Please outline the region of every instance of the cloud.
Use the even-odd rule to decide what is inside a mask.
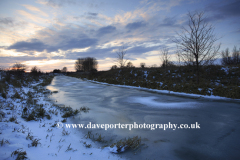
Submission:
[[[13,25],[14,21],[13,18],[9,17],[0,17],[0,24],[9,25]]]
[[[9,50],[13,49],[19,52],[25,52],[29,53],[33,51],[42,52],[45,50],[48,52],[52,52],[60,50],[66,51],[66,50],[78,48],[85,48],[94,45],[96,45],[97,41],[97,39],[87,38],[89,37],[85,37],[81,38],[71,38],[65,41],[66,42],[59,43],[56,45],[51,45],[53,46],[48,45],[37,39],[32,39],[29,41],[20,41],[15,43],[7,48]]]
[[[179,26],[177,25],[176,24],[177,21],[175,17],[168,17],[164,18],[159,26],[172,27]]]
[[[229,1],[225,1],[221,3],[217,2],[218,3],[213,3],[207,6],[206,9],[207,12],[212,12],[213,14],[211,16],[207,17],[207,20],[210,21],[217,20],[221,20],[226,19],[232,17],[238,17],[240,16],[240,12],[239,8],[240,4],[240,1],[235,1],[231,0]]]
[[[70,4],[75,5],[76,4],[76,0],[38,0],[37,2],[41,4],[42,4],[56,8],[61,7],[64,5],[69,5]]]
[[[23,10],[18,10],[17,12],[22,15],[26,17],[28,19],[30,19],[35,22],[40,23],[45,23],[46,21],[46,19],[44,19],[29,13]]]
[[[109,25],[110,26],[102,27],[97,31],[97,35],[99,36],[103,36],[103,35],[111,33],[115,31],[116,31],[116,27]]]
[[[39,8],[29,5],[22,5],[25,7],[29,10],[40,13],[42,15],[48,17],[48,14],[47,14],[39,9]]]
[[[97,13],[88,12],[87,14],[91,16],[97,16],[99,14]]]
[[[17,42],[7,48],[7,49],[12,50],[10,49],[14,49],[19,52],[32,51],[36,51],[40,52],[45,51],[43,50],[47,48],[47,45],[46,45],[40,41],[36,39],[31,39],[33,40],[28,41],[30,42],[24,41]]]
[[[126,29],[132,30],[144,27],[146,26],[146,23],[142,21],[138,22],[129,23],[126,25]]]
[[[217,9],[218,11],[222,13],[226,16],[240,16],[240,11],[239,7],[240,5],[240,1],[233,1],[235,2],[230,2],[230,3],[223,6],[221,6],[218,8]]]
[[[150,51],[159,50],[159,49],[161,45],[157,46],[148,47],[144,46],[138,46],[132,47],[132,48],[127,50],[127,54],[132,57],[139,58],[137,57],[136,56],[136,55],[140,57],[141,55]]]
[[[24,21],[18,21],[14,18],[10,17],[0,17],[0,24],[1,26],[0,27],[3,27],[4,26],[8,28],[10,27],[14,27],[19,26],[17,27],[26,26],[28,23]]]
[[[87,38],[83,38],[77,39],[78,38],[73,38],[69,40],[62,46],[60,45],[62,44],[59,44],[58,49],[65,50],[79,48],[85,48],[91,46],[96,45],[98,40],[97,39],[89,38],[85,37]]]

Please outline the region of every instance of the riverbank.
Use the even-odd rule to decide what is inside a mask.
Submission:
[[[118,155],[110,153],[109,148],[102,149],[97,147],[91,139],[86,139],[86,136],[82,133],[75,129],[58,128],[58,122],[63,122],[70,121],[66,118],[63,118],[66,111],[72,116],[79,114],[80,110],[73,110],[69,107],[59,107],[47,99],[48,94],[55,94],[44,88],[44,86],[51,83],[52,77],[48,75],[42,75],[35,80],[33,79],[29,80],[30,77],[25,77],[26,79],[17,80],[12,76],[9,81],[2,80],[1,83],[2,96],[0,96],[0,105],[1,109],[0,114],[0,125],[1,123],[0,132],[0,155],[1,159],[64,159],[62,160],[71,159],[121,159]]]
[[[113,69],[106,71],[93,72],[89,74],[84,74],[84,72],[76,73],[69,73],[68,76],[80,78],[86,78],[90,80],[111,84],[118,85],[124,85],[159,90],[163,93],[167,90],[176,93],[184,93],[190,95],[195,94],[207,97],[225,97],[235,99],[240,99],[240,73],[239,66],[217,66],[213,65],[211,66],[203,66],[200,71],[199,84],[197,81],[197,77],[196,72],[193,67],[187,66],[174,66],[163,68],[164,67],[156,68],[121,68]]]

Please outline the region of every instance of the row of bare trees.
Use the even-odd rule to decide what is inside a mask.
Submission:
[[[235,45],[232,51],[232,52],[231,54],[228,47],[225,51],[222,51],[222,65],[236,65],[240,64],[240,47],[238,51],[236,46]]]
[[[92,57],[87,57],[85,58],[78,58],[75,62],[75,70],[78,72],[88,72],[97,71],[98,62],[97,62],[96,58]]]

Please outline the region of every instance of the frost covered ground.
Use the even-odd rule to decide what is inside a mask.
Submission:
[[[74,129],[57,128],[57,122],[60,122],[64,120],[62,117],[63,113],[61,108],[48,101],[46,97],[49,93],[45,88],[33,82],[26,87],[16,88],[11,85],[9,85],[7,97],[6,99],[0,96],[0,159],[4,160],[17,159],[32,159],[36,160],[41,159],[60,159],[64,160],[73,159],[71,160],[80,159],[123,159],[118,155],[111,153],[115,151],[114,148],[106,147],[104,149],[98,148],[96,144],[90,139],[86,139],[86,135]],[[39,117],[28,117],[34,112]],[[19,96],[14,95],[18,92]]]

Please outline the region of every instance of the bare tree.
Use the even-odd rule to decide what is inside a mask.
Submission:
[[[125,59],[126,52],[126,48],[125,50],[124,46],[123,46],[120,48],[119,49],[116,53],[117,54],[117,58],[116,62],[119,67],[119,68],[123,68],[128,60],[129,59]]]
[[[233,64],[238,65],[236,64],[240,64],[240,48],[238,51],[236,46],[235,45],[233,49],[232,56]]]
[[[13,71],[17,71],[24,72],[27,68],[25,64],[17,63],[15,63],[12,68]]]
[[[114,65],[110,68],[113,70],[113,69],[117,69],[117,65]]]
[[[231,65],[232,63],[232,58],[229,51],[229,48],[226,48],[226,50],[221,52],[222,56],[222,60],[221,61],[222,65]]]
[[[222,51],[222,65],[235,65],[240,64],[240,48],[238,51],[235,45],[232,52],[232,54],[229,52],[229,48],[228,48],[224,51]]]
[[[75,69],[77,72],[84,71],[83,65],[84,59],[85,58],[78,58],[75,62]]]
[[[177,45],[177,47],[180,51],[182,60],[186,62],[187,61],[192,60],[192,65],[196,66],[197,74],[197,83],[199,83],[199,68],[200,66],[209,64],[213,62],[220,48],[220,44],[218,45],[214,45],[215,43],[218,39],[214,33],[214,27],[206,21],[206,17],[204,16],[204,12],[196,12],[190,13],[189,11],[188,16],[189,19],[188,24],[188,28],[183,27],[183,31],[180,35],[178,32],[178,36],[174,41]]]
[[[153,63],[152,68],[157,68],[157,66],[158,65],[154,64]]]
[[[35,76],[37,76],[41,74],[41,73],[40,69],[36,66],[35,66],[31,68],[31,74]]]
[[[19,79],[20,78],[21,78],[25,77],[23,75],[25,74],[23,74],[27,68],[28,67],[24,64],[18,63],[16,63],[12,66],[11,71],[17,75]]]
[[[96,71],[98,66],[98,62],[97,62],[96,58],[91,57],[87,57],[85,58],[78,58],[75,63],[75,68],[77,72],[81,71],[85,71],[86,73],[86,71],[90,72],[92,71]]]
[[[140,66],[141,68],[145,68],[146,64],[144,63],[140,63]]]
[[[134,68],[134,64],[133,66],[132,62],[128,62],[126,67],[129,68]]]
[[[165,67],[170,66],[172,64],[170,60],[171,56],[170,56],[168,51],[170,51],[166,48],[164,48],[160,51],[161,53],[160,54],[160,58],[162,61],[162,65],[160,66]]]
[[[67,72],[67,67],[63,67],[62,71],[60,72]]]

